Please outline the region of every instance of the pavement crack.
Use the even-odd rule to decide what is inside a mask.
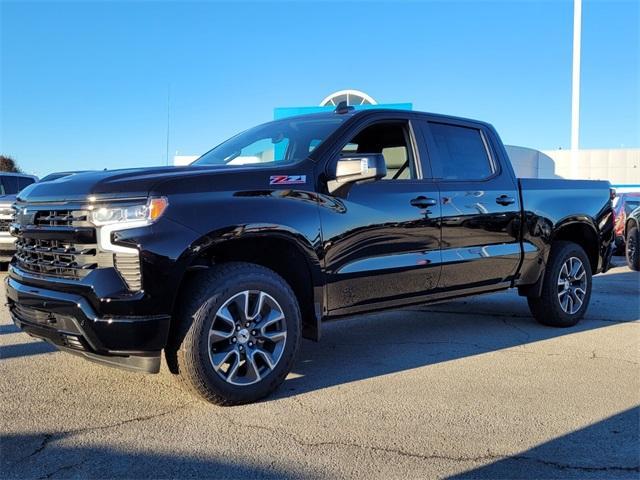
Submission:
[[[321,441],[319,442],[307,441],[292,433],[275,428],[262,425],[249,424],[237,421],[225,414],[221,414],[220,417],[225,420],[233,427],[266,431],[275,435],[285,437],[302,447],[306,448],[331,447],[339,447],[354,448],[372,451],[389,453],[397,455],[425,460],[441,459],[455,461],[477,462],[485,460],[492,460],[504,458],[502,456],[490,454],[468,457],[450,456],[439,454],[425,454],[407,451],[399,448],[382,447],[351,442],[333,441]]]
[[[44,480],[52,478],[52,477],[58,473],[65,471],[70,470],[79,466],[85,462],[80,462],[80,463],[63,466],[60,467],[53,471],[43,475],[39,477],[40,480]]]
[[[531,338],[531,334],[522,328],[510,322],[509,321],[508,317],[504,317],[503,316],[502,321],[505,325],[510,327],[521,333],[525,336],[525,341],[529,342]]]
[[[94,427],[89,427],[67,431],[62,433],[62,435],[74,435],[88,432],[97,431],[119,427],[130,423],[147,421],[173,414],[195,403],[195,400],[175,407],[166,411],[148,415],[136,417],[111,424]]]
[[[623,466],[594,466],[572,465],[523,455],[493,454],[489,452],[485,454],[470,456],[412,452],[403,449],[362,444],[353,442],[333,441],[321,441],[317,442],[307,441],[292,433],[275,428],[262,425],[249,424],[238,422],[224,413],[219,416],[227,421],[233,427],[266,431],[275,435],[287,438],[303,448],[334,447],[353,448],[385,453],[427,461],[432,460],[441,460],[457,462],[475,463],[489,461],[493,462],[506,460],[531,461],[562,470],[572,470],[596,472],[601,471],[624,471],[635,472],[640,471],[640,466],[627,467]]]
[[[564,353],[548,352],[539,352],[533,351],[523,348],[514,349],[501,351],[497,351],[495,353],[521,355],[519,354],[544,356],[551,357],[560,357],[572,359],[584,360],[585,358],[589,360],[606,360],[626,363],[634,365],[638,365],[638,362],[621,358],[619,358],[596,355],[594,350],[588,357],[577,355],[569,355]]]
[[[630,472],[640,472],[640,466],[633,466],[629,467],[625,466],[592,466],[574,465],[557,462],[524,455],[517,455],[513,456],[508,456],[503,458],[523,461],[531,461],[562,470],[575,470],[587,472],[623,471]]]
[[[289,398],[299,405],[302,409],[307,411],[309,413],[315,416],[320,414],[313,408],[311,406],[304,402],[302,400],[298,395],[294,395]]]
[[[49,443],[54,437],[54,434],[45,434],[41,443],[33,452],[23,459],[23,460],[31,457],[36,455],[45,449]]]
[[[26,461],[44,451],[51,442],[67,437],[90,432],[110,429],[119,427],[130,423],[147,421],[165,416],[170,415],[191,405],[196,402],[194,401],[180,405],[169,410],[153,414],[136,417],[110,424],[93,427],[80,428],[64,431],[57,433],[49,433],[45,434],[41,443],[33,452],[17,461],[16,464]]]

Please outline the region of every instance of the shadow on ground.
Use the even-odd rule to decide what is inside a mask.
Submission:
[[[162,478],[199,479],[204,478],[227,479],[301,479],[320,478],[320,476],[306,472],[298,466],[285,469],[266,465],[262,466],[254,465],[251,459],[230,455],[224,459],[207,455],[200,457],[196,455],[188,456],[177,454],[137,451],[124,451],[101,446],[89,447],[68,447],[60,444],[68,434],[43,434],[37,435],[0,435],[0,448],[2,460],[2,479],[46,478],[94,478],[127,479],[158,477]],[[9,463],[8,459],[15,459]]]
[[[397,311],[356,317],[331,322],[323,325],[323,337],[319,343],[305,342],[293,371],[296,375],[286,381],[275,397],[284,397],[351,382],[500,350],[638,320],[640,313],[640,299],[634,306],[633,299],[637,299],[640,274],[628,271],[607,275],[607,288],[614,287],[616,294],[630,298],[630,307],[625,309],[619,304],[612,313],[608,295],[607,307],[591,305],[586,318],[577,325],[569,328],[556,328],[540,325],[531,316],[525,299],[512,292]],[[595,294],[591,301],[596,304],[600,301]]]
[[[0,359],[6,359],[54,352],[58,350],[54,346],[44,341],[38,341],[34,342],[26,343],[4,346],[0,347]]]
[[[584,428],[547,442],[521,453],[448,478],[457,480],[470,479],[529,479],[583,477],[588,474],[602,478],[623,478],[638,479],[640,471],[640,407],[635,407]]]
[[[640,276],[637,272],[623,271],[594,279],[594,293],[587,317],[576,326],[569,328],[552,328],[537,324],[530,314],[525,300],[512,292],[390,312],[358,316],[325,324],[321,343],[305,342],[293,371],[295,375],[287,380],[277,393],[266,400],[290,396],[351,382],[514,347],[623,323],[638,320],[640,307],[638,296]],[[0,360],[57,351],[44,341],[0,346]],[[3,325],[0,334],[15,332],[15,326]],[[615,312],[609,307],[617,302]],[[626,298],[626,308],[621,302]]]

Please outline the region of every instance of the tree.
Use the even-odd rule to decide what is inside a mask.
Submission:
[[[19,173],[21,171],[16,162],[13,158],[4,155],[0,155],[0,171],[10,172],[14,172]]]

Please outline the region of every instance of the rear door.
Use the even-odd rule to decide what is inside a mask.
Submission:
[[[509,282],[516,273],[521,253],[519,238],[520,220],[520,204],[516,180],[511,171],[501,165],[491,130],[482,125],[472,122],[435,119],[421,123],[429,151],[435,178],[441,194],[441,221],[442,269],[438,290],[454,290],[470,288],[482,289]]]

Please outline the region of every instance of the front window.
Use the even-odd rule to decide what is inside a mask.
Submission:
[[[198,158],[192,165],[223,165],[228,166],[251,165],[265,166],[279,164],[288,164],[295,163],[308,157],[309,153],[313,150],[338,128],[345,118],[341,116],[321,118],[314,117],[308,118],[300,117],[276,121],[255,127],[235,136]]]

